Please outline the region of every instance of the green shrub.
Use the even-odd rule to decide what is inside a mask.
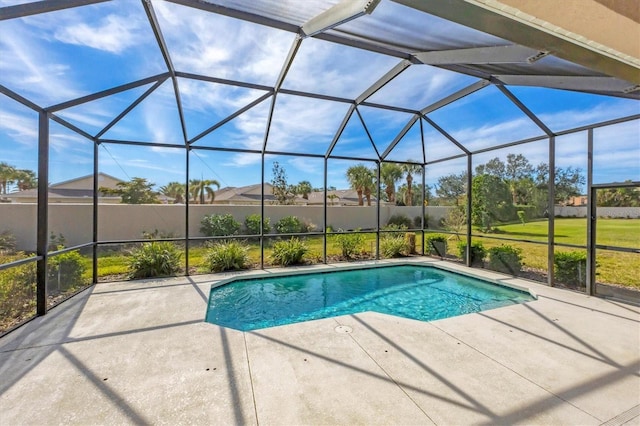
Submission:
[[[261,230],[260,228],[261,222],[261,216],[258,214],[252,214],[245,217],[245,225],[248,235],[259,235]],[[270,233],[271,229],[270,222],[270,218],[266,217],[262,220],[262,225],[263,233],[266,234]]]
[[[413,221],[414,228],[420,229],[428,229],[429,227],[429,222],[430,218],[428,214],[424,214],[424,228],[423,227],[422,217],[420,216],[416,216]]]
[[[3,231],[0,235],[0,254],[5,253],[9,254],[15,252],[16,246],[16,238],[11,232],[7,231]]]
[[[399,257],[407,255],[409,250],[404,235],[400,233],[388,233],[383,235],[380,239],[380,249],[381,255],[385,258],[390,258]]]
[[[228,236],[237,234],[241,227],[241,224],[234,219],[233,215],[229,214],[212,214],[210,215],[205,215],[201,221],[201,226],[200,231],[207,236]]]
[[[138,248],[132,251],[128,266],[129,270],[129,276],[134,279],[152,277],[175,275],[180,269],[180,263],[181,253],[179,249],[175,244],[169,242],[153,241],[155,242],[144,243]]]
[[[82,287],[85,283],[82,276],[86,269],[86,264],[82,255],[77,251],[70,251],[49,258],[48,263],[48,286],[50,290],[62,291],[73,290]]]
[[[384,226],[380,229],[383,231],[398,231],[393,233],[396,234],[404,232],[407,228],[407,227],[403,225],[390,224],[385,226]]]
[[[518,218],[523,225],[525,225],[526,221],[526,216],[525,211],[521,210],[518,210],[517,213]]]
[[[478,266],[476,265],[482,266],[486,257],[488,252],[480,241],[472,241],[471,246],[471,250],[470,254],[471,260],[471,265]],[[460,257],[464,260],[466,259],[467,245],[466,241],[460,241],[458,244],[458,253]]]
[[[565,252],[559,251],[554,254],[554,270],[555,280],[561,283],[569,285],[582,286],[586,286],[586,265],[587,257],[586,252],[580,251]]]
[[[411,219],[407,216],[402,214],[395,214],[390,217],[387,222],[387,225],[396,225],[400,227],[409,228],[411,228],[413,224]]]
[[[447,237],[442,234],[431,234],[426,236],[425,237],[425,250],[427,254],[431,255],[435,255],[443,258],[446,254],[447,248]]]
[[[351,259],[355,255],[361,252],[365,239],[363,234],[355,233],[348,233],[344,234],[337,234],[330,236],[330,237],[333,242],[341,251],[342,257],[346,259]],[[343,229],[338,229],[338,232],[343,232]],[[358,227],[357,231],[361,230]]]
[[[227,241],[223,242],[215,243],[212,247],[208,249],[205,255],[206,263],[209,271],[217,272],[246,269],[248,267],[249,259],[247,251],[248,249],[239,242],[237,241]]]
[[[36,261],[5,269],[0,271],[0,334],[21,321],[35,315],[36,297]],[[5,255],[0,256],[0,264],[9,263],[30,257],[22,252],[18,252],[9,256]]]
[[[274,243],[272,251],[272,258],[274,264],[285,266],[302,263],[305,255],[309,250],[305,243],[294,237],[289,240],[285,240]]]
[[[522,262],[521,249],[506,245],[502,245],[500,246],[489,248],[489,268],[496,271],[506,273],[513,275],[517,275],[520,271],[522,267]]]
[[[52,232],[51,231],[49,238],[49,242],[47,250],[49,252],[60,250],[62,250],[66,245],[66,240],[63,234],[59,233],[61,234],[56,235]]]
[[[275,227],[277,233],[284,234],[300,233],[305,232],[305,227],[303,223],[300,219],[295,216],[287,216],[282,218],[276,222]]]

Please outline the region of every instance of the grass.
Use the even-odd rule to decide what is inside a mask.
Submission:
[[[596,276],[597,282],[623,285],[640,289],[640,256],[637,254],[598,249],[596,255],[597,260]],[[597,244],[604,245],[636,248],[640,247],[640,220],[634,219],[604,219],[598,219],[596,232]],[[566,247],[556,247],[555,251],[563,251],[586,250],[587,219],[574,218],[557,218],[555,224],[555,243],[569,244],[586,246],[584,250]],[[521,224],[512,224],[498,226],[500,232],[496,234],[488,234],[475,232],[476,238],[484,236],[547,242],[547,220]],[[542,270],[547,270],[547,246],[516,241],[512,242],[481,238],[482,242],[487,248],[503,244],[507,244],[521,248],[525,265],[531,268]]]
[[[498,225],[499,233],[493,234],[474,233],[474,238],[481,240],[486,248],[506,244],[521,248],[526,267],[543,271],[547,270],[547,246],[519,241],[505,241],[482,237],[497,237],[511,239],[519,239],[543,242],[547,242],[547,220],[520,224]],[[633,253],[614,252],[609,250],[597,250],[597,282],[623,285],[640,289],[640,255]],[[640,248],[640,220],[624,219],[599,219],[597,223],[597,244]],[[586,219],[571,218],[567,219],[556,219],[555,228],[555,242],[586,246]],[[120,277],[127,274],[127,255],[118,251],[101,253],[98,262],[98,277]],[[191,245],[189,252],[189,263],[193,273],[204,273],[206,247]],[[322,262],[323,238],[318,236],[304,238],[310,249],[306,259],[313,263]],[[375,233],[365,234],[362,258],[375,258]],[[248,256],[254,267],[260,267],[260,247],[258,243],[249,243]],[[327,255],[330,262],[340,259],[340,248],[329,239],[327,243]],[[265,240],[265,266],[271,266],[271,248],[268,240]],[[447,251],[454,256],[458,255],[454,237],[452,237]],[[416,240],[417,246],[416,251],[420,254],[422,240],[418,234]],[[584,250],[565,247],[556,247],[556,251]],[[90,259],[87,259],[87,277],[91,274]]]
[[[640,247],[640,220],[634,219],[598,219],[596,233],[597,244],[636,248]],[[587,218],[557,218],[555,222],[555,243],[562,243],[586,246],[587,234]],[[478,235],[494,235],[506,238],[523,239],[535,241],[547,241],[548,220],[519,224],[499,225],[499,234],[484,234],[478,233]]]

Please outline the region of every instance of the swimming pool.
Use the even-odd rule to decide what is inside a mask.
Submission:
[[[440,319],[535,300],[528,292],[502,286],[429,266],[399,265],[380,267],[255,278],[238,279],[211,289],[206,319],[210,323],[245,331],[368,311],[372,311],[424,321]]]

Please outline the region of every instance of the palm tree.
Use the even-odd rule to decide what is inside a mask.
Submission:
[[[362,164],[357,164],[359,165],[349,167],[346,172],[346,176],[352,188],[357,192],[358,198],[358,206],[364,206],[363,193],[368,193],[368,205],[370,205],[370,197],[371,191],[374,185],[374,175],[371,169],[368,168]]]
[[[14,167],[5,162],[0,162],[0,194],[5,195],[7,194],[8,185],[13,183],[16,171]]]
[[[301,197],[308,200],[308,196],[309,194],[312,190],[312,186],[310,182],[305,180],[306,181],[303,181],[299,182],[295,189],[297,194],[303,196]]]
[[[214,185],[219,189],[221,184],[216,180],[201,180],[193,179],[190,180],[189,191],[194,202],[202,204],[205,204],[205,196],[209,201],[209,203],[213,203],[215,197],[215,193],[211,186]]]
[[[36,177],[35,172],[27,169],[21,169],[15,171],[14,177],[14,181],[16,184],[19,191],[23,191],[37,187],[37,181]]]
[[[405,196],[405,205],[409,206],[413,206],[413,175],[421,175],[423,171],[422,165],[407,163],[402,165],[402,169],[406,175],[407,189]]]
[[[160,193],[170,198],[174,199],[173,204],[181,204],[185,202],[185,185],[181,183],[173,181],[175,182],[170,182],[166,185],[159,188]]]
[[[392,203],[396,202],[395,201],[396,191],[395,187],[397,182],[402,178],[403,174],[403,170],[398,164],[394,163],[382,163],[381,168],[381,179],[385,186],[385,192],[387,195],[387,200]]]

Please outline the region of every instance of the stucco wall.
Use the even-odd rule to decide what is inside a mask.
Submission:
[[[597,213],[598,217],[611,218],[640,218],[640,207],[597,207]],[[587,206],[555,206],[555,215],[558,217],[587,217]]]
[[[181,237],[185,237],[185,207],[181,205],[145,205],[105,204],[98,207],[98,237],[100,241],[115,241],[142,238],[142,233],[157,230],[161,233]],[[92,242],[92,206],[85,204],[51,204],[49,208],[49,232],[57,235],[62,233],[68,246],[72,246]],[[36,251],[36,204],[11,204],[0,204],[0,232],[7,230],[15,236],[20,250]],[[327,223],[334,229],[376,228],[376,217],[376,207],[342,206],[327,206]],[[189,228],[191,236],[200,236],[200,222],[203,216],[209,214],[232,214],[236,220],[242,223],[248,214],[260,214],[260,206],[206,205],[191,205],[190,210]],[[317,230],[322,231],[324,210],[322,206],[270,206],[265,206],[265,216],[270,217],[272,225],[285,216],[292,215],[315,225]],[[396,214],[404,214],[412,220],[421,214],[421,206],[408,207],[382,206],[380,210],[380,224],[386,224],[390,216]],[[426,207],[432,225],[437,222],[448,213],[449,207]]]

